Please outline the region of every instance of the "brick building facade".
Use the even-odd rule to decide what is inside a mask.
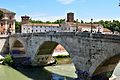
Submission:
[[[0,8],[0,10],[3,14],[3,16],[1,20],[0,21],[0,33],[2,36],[2,34],[15,33],[15,14],[17,14],[13,12],[6,9]]]

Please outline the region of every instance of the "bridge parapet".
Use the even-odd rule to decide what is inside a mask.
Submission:
[[[35,37],[42,36],[69,36],[67,37],[72,36],[77,36],[82,37],[95,38],[105,39],[116,40],[120,40],[120,35],[104,34],[96,33],[82,32],[42,32],[40,33],[23,33],[10,35],[10,37],[28,37],[35,36],[33,37],[37,36]],[[6,38],[4,37],[0,37],[1,38]]]

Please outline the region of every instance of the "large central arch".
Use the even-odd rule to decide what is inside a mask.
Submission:
[[[40,65],[38,64],[42,65],[47,63],[52,57],[53,52],[57,45],[58,45],[60,44],[54,41],[44,41],[39,47],[37,50],[35,55],[34,58],[33,63],[34,61],[33,65],[34,64]],[[66,46],[65,48],[62,44],[59,45],[62,45],[65,49],[68,53],[69,53],[67,49],[66,50]]]

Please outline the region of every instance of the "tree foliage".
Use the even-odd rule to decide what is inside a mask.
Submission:
[[[104,28],[108,28],[109,29],[114,33],[114,31],[116,31],[120,32],[120,22],[118,20],[108,21],[101,20],[97,22],[93,22],[93,24],[101,24]],[[88,23],[84,22],[87,24],[90,24],[92,22],[86,22]]]
[[[8,64],[6,65],[12,66],[13,62],[12,56],[9,54],[7,54],[3,60],[3,64]]]
[[[0,20],[1,20],[3,16],[3,12],[1,10],[0,12]]]
[[[30,19],[29,21],[32,23],[41,23],[54,24],[58,24],[66,22],[65,21],[65,19],[59,19],[55,21],[51,22],[52,21],[48,21],[44,22],[40,20],[34,20]]]
[[[20,31],[21,33],[21,22],[15,21],[15,32],[19,33]]]
[[[104,27],[109,29],[113,32],[116,31],[120,32],[120,22],[117,20],[109,21],[105,21],[102,20],[98,22],[104,26]]]

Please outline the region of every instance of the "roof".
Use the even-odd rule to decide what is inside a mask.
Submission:
[[[39,23],[41,24],[34,23],[31,23],[27,24],[22,24],[25,26],[44,26],[49,27],[50,26],[54,26],[55,27],[60,25],[58,24],[51,24]]]
[[[81,29],[82,27],[85,28],[85,27],[87,28],[91,27],[90,28],[92,27],[95,28],[99,26],[99,24],[78,24],[78,25]]]
[[[92,26],[94,28],[98,27],[99,26],[101,25],[99,24],[89,24],[79,23],[69,22],[66,22],[64,23],[73,27],[79,26],[77,27],[80,28],[88,28]],[[60,25],[65,26],[63,24]]]
[[[0,12],[1,11],[4,13],[10,13],[15,14],[15,13],[9,10],[2,8],[0,8]]]
[[[103,32],[112,32],[112,31],[106,28],[103,28]]]

